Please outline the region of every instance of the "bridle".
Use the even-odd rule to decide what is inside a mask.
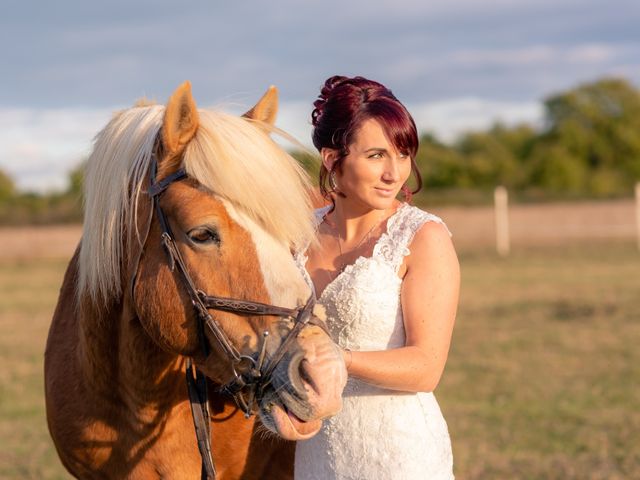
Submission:
[[[183,168],[157,182],[157,161],[154,153],[151,163],[148,194],[151,198],[153,206],[143,244],[143,249],[149,232],[150,222],[154,211],[160,224],[162,245],[168,257],[171,272],[177,271],[180,282],[188,294],[196,315],[198,335],[202,351],[206,358],[211,350],[204,331],[212,333],[231,365],[233,380],[220,388],[220,392],[231,396],[247,419],[254,414],[255,406],[271,382],[274,370],[302,329],[308,325],[316,325],[327,331],[324,323],[312,314],[316,299],[312,293],[304,306],[293,309],[275,306],[263,303],[209,295],[197,288],[177,247],[168,221],[160,205],[161,196],[171,184],[188,178]],[[275,316],[294,320],[293,326],[271,357],[266,359],[268,331],[263,332],[263,341],[257,356],[244,355],[239,352],[209,310],[217,310],[244,316]],[[210,418],[206,376],[193,365],[192,359],[188,357],[186,367],[186,379],[198,445],[202,461],[201,480],[213,480],[217,476],[211,450]],[[132,299],[135,285],[137,264],[134,269],[131,285]]]

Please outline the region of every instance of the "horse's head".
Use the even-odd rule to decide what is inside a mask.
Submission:
[[[114,216],[130,215],[134,219],[120,261],[122,270],[113,283],[133,281],[131,291],[122,287],[97,284],[93,296],[107,298],[118,290],[157,347],[180,356],[193,358],[196,366],[218,386],[231,385],[240,389],[243,380],[253,381],[269,366],[269,379],[259,381],[257,409],[265,426],[288,439],[308,438],[320,429],[321,419],[339,411],[346,374],[340,351],[316,321],[309,322],[286,341],[295,325],[295,316],[313,294],[290,253],[311,241],[313,227],[308,184],[299,166],[268,137],[277,109],[277,94],[274,87],[242,118],[197,109],[187,82],[175,91],[166,107],[140,107],[156,119],[145,120],[143,112],[138,114],[138,131],[146,122],[155,125],[155,135],[132,132],[122,146],[138,141],[141,161],[131,163],[127,196],[137,199]],[[216,309],[212,296],[283,307],[284,315],[268,310],[252,314],[232,308]],[[97,189],[100,182],[113,181],[106,170],[91,166],[90,160],[86,180]],[[101,135],[114,134],[124,120],[116,117]],[[80,279],[92,293],[91,272]],[[102,255],[97,249],[83,248],[81,255]],[[98,232],[110,228],[108,219],[96,227]],[[108,140],[99,136],[95,144],[98,152],[102,142]],[[87,199],[88,216],[95,200]]]

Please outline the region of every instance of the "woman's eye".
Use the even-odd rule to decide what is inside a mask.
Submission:
[[[372,154],[367,158],[378,159],[382,158],[382,154],[381,152],[377,152]]]
[[[207,244],[214,243],[220,245],[220,238],[218,234],[215,230],[208,228],[197,228],[188,232],[189,239],[197,244]]]

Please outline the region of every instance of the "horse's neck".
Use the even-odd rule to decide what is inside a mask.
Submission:
[[[80,323],[80,352],[82,368],[85,382],[103,399],[108,399],[117,404],[126,406],[140,415],[154,417],[159,411],[168,408],[184,395],[183,359],[163,351],[151,341],[128,303],[119,301],[103,309],[88,307],[82,308]]]

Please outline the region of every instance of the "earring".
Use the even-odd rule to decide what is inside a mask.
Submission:
[[[408,186],[405,183],[401,188],[402,193],[403,191],[404,198],[406,203],[410,203],[412,198],[412,193]]]
[[[331,190],[332,191],[337,193],[338,191],[339,193],[338,187],[336,181],[335,175],[335,171],[331,171],[329,175],[329,183]]]

